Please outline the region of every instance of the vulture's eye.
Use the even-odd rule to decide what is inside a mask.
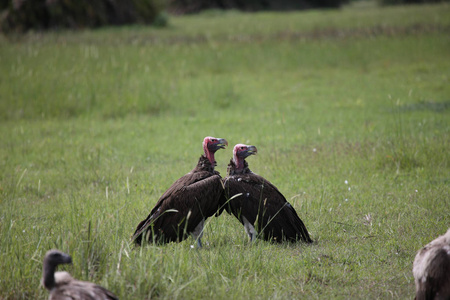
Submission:
[[[241,150],[245,149],[243,148],[245,147],[240,147]]]

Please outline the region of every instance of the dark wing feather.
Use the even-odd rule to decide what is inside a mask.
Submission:
[[[223,193],[222,181],[220,175],[205,171],[198,171],[189,173],[177,180],[161,197],[147,218],[139,224],[133,236],[133,240],[140,245],[143,233],[147,234],[149,240],[168,242],[171,241],[180,241],[186,238],[189,233],[193,231],[200,222],[216,213],[219,207],[219,200]]]
[[[243,223],[241,216],[245,216],[248,221],[254,225],[258,232],[262,233],[262,237],[266,240],[272,239],[278,242],[285,240],[289,240],[294,241],[300,239],[306,242],[312,242],[310,237],[304,224],[298,216],[295,210],[274,185],[262,177],[253,173],[228,176],[224,181],[225,191],[228,199],[237,194],[242,193],[242,195],[231,200],[226,207],[227,211],[237,217]]]

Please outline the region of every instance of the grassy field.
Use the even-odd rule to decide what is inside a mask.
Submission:
[[[196,16],[170,18],[170,27],[162,29],[135,26],[76,32],[31,33],[23,37],[0,37],[0,273],[0,299],[46,299],[49,293],[39,285],[43,255],[49,248],[58,248],[72,255],[74,264],[63,268],[79,279],[93,281],[106,287],[123,299],[293,299],[297,298],[326,299],[411,299],[415,293],[411,266],[417,250],[450,227],[450,175],[449,160],[450,138],[450,5],[391,7],[347,7],[341,10],[254,14],[209,12]],[[136,249],[128,242],[138,223],[145,218],[161,194],[178,178],[193,168],[202,152],[201,141],[207,134],[228,139],[230,147],[217,153],[218,169],[224,176],[235,143],[248,143],[258,146],[258,155],[249,159],[250,168],[276,185],[296,209],[316,242],[311,245],[276,245],[261,241],[250,244],[242,226],[228,214],[208,220],[201,250],[192,249],[193,239],[161,246],[150,245]]]

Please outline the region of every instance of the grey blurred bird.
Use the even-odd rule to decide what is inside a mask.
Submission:
[[[440,236],[419,250],[415,258],[413,265],[413,274],[415,279],[416,291],[416,298],[414,299],[421,300],[443,299],[450,300],[450,228],[444,235]]]
[[[49,250],[44,257],[43,268],[43,275],[41,283],[44,287],[50,291],[49,300],[118,300],[118,297],[106,289],[100,286],[90,282],[80,281],[75,279],[67,272],[54,272],[59,264],[69,264],[73,262],[69,255],[58,250]]]

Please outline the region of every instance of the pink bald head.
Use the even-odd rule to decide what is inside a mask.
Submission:
[[[257,153],[257,149],[255,146],[242,144],[237,144],[234,146],[233,153],[233,159],[237,169],[239,170],[244,168],[244,162],[245,158],[251,155],[255,155]]]
[[[212,137],[209,136],[204,138],[203,143],[203,147],[205,155],[211,163],[214,166],[216,162],[215,161],[214,155],[217,150],[221,149],[225,149],[225,146],[229,145],[228,144],[228,143],[225,139]]]

